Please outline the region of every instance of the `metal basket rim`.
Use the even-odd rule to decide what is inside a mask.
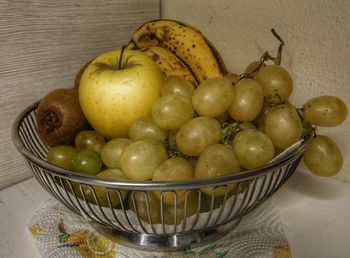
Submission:
[[[22,156],[55,176],[84,184],[91,184],[109,188],[116,188],[134,190],[169,190],[169,191],[181,189],[196,189],[200,187],[213,187],[225,184],[236,183],[244,181],[271,173],[302,156],[305,150],[313,137],[313,133],[309,135],[297,149],[293,151],[277,162],[273,162],[254,170],[241,171],[232,175],[208,179],[195,179],[184,181],[144,181],[100,179],[95,176],[85,175],[55,166],[38,157],[28,150],[20,139],[19,132],[19,128],[21,123],[29,113],[31,113],[38,105],[40,101],[36,101],[24,109],[16,118],[12,126],[12,140],[15,146]]]

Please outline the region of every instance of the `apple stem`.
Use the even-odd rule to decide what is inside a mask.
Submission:
[[[121,70],[122,68],[122,62],[123,56],[126,46],[127,45],[123,45],[121,49],[120,57],[118,63],[118,69]]]

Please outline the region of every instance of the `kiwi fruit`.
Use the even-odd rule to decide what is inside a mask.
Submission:
[[[74,88],[60,88],[50,92],[41,100],[37,109],[36,115],[38,135],[42,142],[50,147],[54,147],[60,145],[74,145],[74,141],[77,134],[81,131],[87,129],[89,125],[80,107],[78,93],[78,89]]]

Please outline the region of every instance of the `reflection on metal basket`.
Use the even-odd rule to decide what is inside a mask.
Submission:
[[[242,217],[254,209],[268,198],[281,187],[286,180],[292,175],[299,163],[312,135],[305,139],[302,144],[274,162],[257,170],[241,172],[231,176],[205,180],[195,180],[176,182],[131,181],[125,180],[115,181],[83,175],[53,166],[45,161],[48,148],[38,138],[36,127],[35,111],[38,103],[34,103],[19,115],[13,126],[13,139],[17,148],[26,159],[34,175],[41,185],[53,196],[74,212],[83,216],[101,233],[114,239],[120,243],[131,247],[148,250],[177,250],[184,247],[200,245],[219,238],[234,228]],[[165,192],[172,194],[174,199],[174,204],[167,204],[163,201]],[[203,194],[200,189],[206,187],[212,187],[212,196]],[[160,200],[153,195],[155,190],[161,191]],[[217,196],[218,189],[223,195]],[[184,194],[180,198],[179,193]]]

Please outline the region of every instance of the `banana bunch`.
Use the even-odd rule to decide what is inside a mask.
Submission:
[[[175,55],[166,49],[156,46],[149,46],[141,49],[139,49],[151,58],[159,67],[164,74],[165,78],[174,75],[182,76],[183,77],[190,81],[193,85],[197,85],[197,81],[193,75],[189,67],[183,62]]]
[[[177,21],[160,19],[147,22],[134,32],[131,40],[127,46],[128,49],[139,49],[149,55],[155,61],[166,76],[173,75],[177,75],[182,76],[188,79],[195,85],[211,77],[226,76],[227,72],[225,65],[219,53],[214,47],[203,35],[199,30],[183,23]]]

